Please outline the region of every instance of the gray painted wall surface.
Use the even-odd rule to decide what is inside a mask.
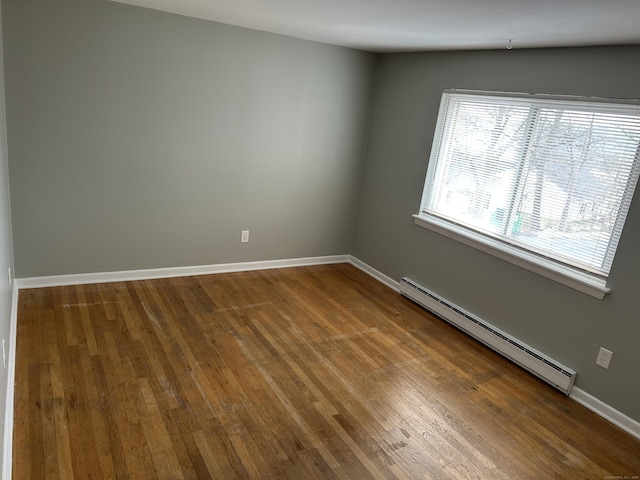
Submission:
[[[101,0],[3,0],[8,136],[17,277],[197,265],[350,253],[362,166],[375,58],[372,54],[188,18]],[[242,229],[250,229],[250,243],[239,244]]]
[[[10,211],[8,168],[6,149],[4,90],[4,78],[2,65],[1,16],[0,11],[0,343],[5,339],[7,360],[11,354],[9,347],[10,325],[12,295],[12,289],[9,285],[7,278],[7,273],[9,266],[13,271],[12,237]],[[8,369],[3,367],[0,358],[0,436],[3,436],[6,421],[5,414],[8,384]],[[4,448],[0,453],[0,462],[1,473],[6,467],[8,461],[4,457]]]
[[[579,372],[576,385],[634,419],[640,422],[640,347],[640,193],[636,193],[610,276],[611,293],[602,300],[595,299],[415,225],[411,215],[418,212],[442,90],[452,88],[636,98],[640,98],[640,46],[627,47],[510,51],[403,54],[383,55],[378,65],[371,123],[353,255],[396,280],[406,275]],[[614,351],[609,371],[596,366],[595,360],[600,345]]]

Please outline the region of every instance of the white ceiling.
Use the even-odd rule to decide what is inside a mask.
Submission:
[[[509,39],[513,39],[513,48],[549,47],[640,43],[640,0],[113,0],[120,2],[260,30],[332,44],[379,52],[429,50],[505,48]]]

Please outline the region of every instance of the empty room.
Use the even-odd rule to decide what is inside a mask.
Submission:
[[[209,0],[1,0],[0,88],[0,294],[2,479],[640,479],[640,187],[640,3],[630,0],[511,1]]]

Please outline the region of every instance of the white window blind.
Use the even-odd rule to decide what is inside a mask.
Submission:
[[[562,268],[571,267],[605,280],[609,273],[636,185],[640,166],[640,106],[584,98],[539,96],[447,91],[443,95],[425,186],[420,216],[433,216],[458,228],[467,229],[495,244],[504,244],[556,263]]]

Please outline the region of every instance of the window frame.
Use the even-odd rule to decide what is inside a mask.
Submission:
[[[524,248],[501,241],[472,228],[457,223],[453,220],[442,218],[435,214],[424,211],[430,202],[431,196],[428,188],[431,178],[437,174],[436,170],[443,135],[448,126],[445,121],[446,113],[443,109],[447,94],[463,94],[481,96],[551,100],[576,101],[586,103],[599,103],[640,106],[640,101],[633,99],[610,99],[574,96],[527,94],[519,93],[449,89],[444,91],[442,96],[428,164],[418,213],[413,215],[415,224],[435,232],[557,282],[596,298],[601,299],[612,290],[607,285],[608,276],[601,275],[575,267],[530,251]],[[627,186],[636,184],[640,165],[640,161],[636,158],[631,179],[627,181]],[[627,212],[623,212],[626,219]]]

